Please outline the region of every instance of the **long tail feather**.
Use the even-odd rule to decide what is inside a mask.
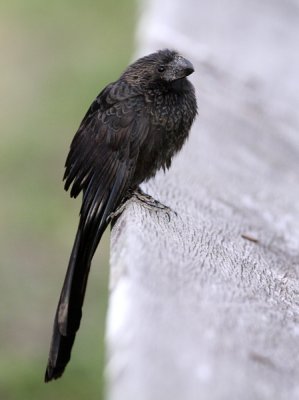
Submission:
[[[66,366],[70,359],[72,347],[75,339],[76,333],[79,328],[82,315],[82,309],[91,262],[94,252],[101,237],[107,226],[107,221],[101,221],[97,236],[88,246],[79,226],[70,259],[61,294],[55,316],[52,339],[47,368],[45,375],[45,382],[59,378],[62,374]]]

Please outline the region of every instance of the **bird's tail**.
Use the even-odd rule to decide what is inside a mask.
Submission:
[[[103,233],[107,226],[107,223],[102,223],[98,230],[96,237],[89,241],[79,225],[69,262],[67,271],[56,312],[55,316],[52,339],[47,367],[45,375],[45,382],[59,378],[63,373],[66,366],[70,359],[72,347],[75,339],[76,333],[79,328],[82,314],[82,309],[85,293],[92,258],[98,243]]]
[[[76,333],[79,328],[82,314],[82,309],[91,262],[93,256],[99,242],[110,220],[109,216],[111,212],[117,209],[124,191],[126,181],[124,178],[126,172],[125,168],[116,173],[116,179],[111,184],[112,178],[107,182],[111,187],[109,191],[103,191],[102,176],[92,179],[84,193],[82,205],[80,213],[80,220],[67,271],[56,312],[55,316],[52,340],[45,377],[46,382],[61,376],[71,356],[71,351],[75,338]]]

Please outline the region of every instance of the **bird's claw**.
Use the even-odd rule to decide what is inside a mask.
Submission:
[[[122,213],[126,207],[128,202],[132,201],[134,199],[138,201],[140,203],[146,208],[150,210],[158,212],[159,211],[163,211],[167,215],[169,222],[170,220],[170,214],[173,213],[177,216],[177,212],[176,212],[170,208],[171,207],[166,206],[155,199],[151,196],[145,193],[139,188],[132,192],[130,197],[123,203],[113,212],[110,213],[108,217],[108,221],[111,221]]]
[[[126,206],[128,200],[126,201],[119,206],[115,211],[110,213],[107,219],[107,221],[111,221],[120,215],[124,210]]]
[[[164,211],[166,214],[170,222],[170,214],[173,213],[176,215],[178,214],[170,208],[171,207],[166,206],[155,199],[151,196],[145,193],[139,188],[134,191],[132,195],[134,196],[136,200],[140,202],[142,205],[150,210],[159,211]]]

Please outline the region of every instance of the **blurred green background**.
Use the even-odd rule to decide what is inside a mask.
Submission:
[[[85,1],[55,0],[50,2],[11,0],[0,4],[1,73],[0,78],[1,101],[0,112],[1,135],[0,156],[1,178],[0,236],[1,269],[0,290],[1,294],[0,317],[1,322],[0,339],[0,399],[6,400],[47,399],[103,399],[104,336],[108,278],[108,239],[107,234],[93,263],[84,310],[84,315],[73,353],[72,359],[62,379],[46,385],[43,380],[50,342],[53,318],[77,225],[80,200],[74,201],[63,191],[62,180],[64,162],[72,138],[89,105],[105,84],[116,79],[129,62],[133,51],[133,38],[136,16],[134,0],[119,1],[113,0],[89,0]]]

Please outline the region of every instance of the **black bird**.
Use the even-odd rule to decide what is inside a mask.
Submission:
[[[153,176],[161,168],[166,169],[170,167],[173,155],[179,151],[188,137],[189,131],[197,112],[197,107],[194,89],[186,77],[195,71],[192,64],[175,51],[165,49],[141,58],[128,67],[118,80],[106,86],[91,105],[72,141],[65,165],[65,191],[70,188],[70,197],[77,197],[82,191],[83,195],[78,227],[55,317],[51,347],[45,377],[46,382],[61,376],[69,360],[76,333],[79,328],[82,314],[82,308],[91,261],[101,238],[115,211],[138,190],[139,185]]]

